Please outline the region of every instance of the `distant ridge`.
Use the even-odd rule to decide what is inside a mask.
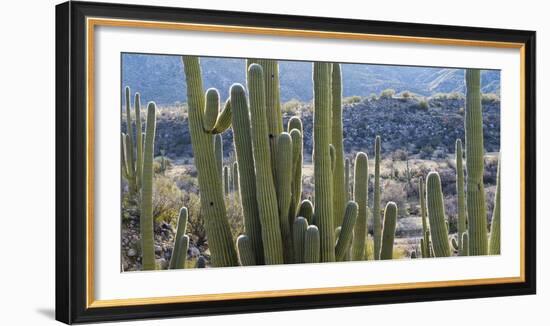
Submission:
[[[343,64],[342,69],[344,90],[344,96],[368,96],[374,93],[378,95],[384,89],[392,88],[397,92],[408,91],[423,96],[429,96],[439,93],[464,92],[464,69],[458,69],[402,66],[357,64]],[[161,105],[167,105],[186,102],[186,89],[183,71],[183,65],[179,56],[165,55],[122,54],[122,86],[130,86],[132,90],[140,92],[143,102],[154,101]],[[223,101],[228,95],[229,87],[234,83],[245,83],[244,59],[203,57],[201,63],[205,88],[214,87],[218,89]],[[280,71],[281,97],[283,102],[293,99],[297,99],[301,101],[310,101],[312,97],[311,63],[294,61],[280,61]],[[500,93],[500,70],[483,70],[482,75],[482,93]]]

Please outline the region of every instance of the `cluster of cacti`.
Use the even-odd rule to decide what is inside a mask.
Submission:
[[[466,69],[465,75],[466,93],[466,106],[464,123],[466,147],[466,197],[464,189],[464,171],[463,164],[462,143],[459,138],[456,142],[456,179],[457,201],[457,237],[449,237],[448,223],[445,216],[440,178],[438,172],[430,172],[426,184],[426,193],[429,221],[429,232],[425,231],[427,227],[424,220],[424,198],[422,182],[420,184],[420,198],[425,236],[421,242],[423,257],[434,257],[451,256],[451,248],[461,256],[492,255],[500,254],[500,158],[497,171],[497,187],[490,233],[488,235],[485,192],[483,179],[484,171],[484,154],[482,108],[480,85],[480,71],[476,69]]]
[[[200,206],[213,267],[223,266],[330,262],[350,260],[365,260],[370,210],[368,206],[369,162],[366,153],[358,152],[353,163],[344,156],[342,113],[342,78],[339,63],[313,62],[313,166],[314,194],[308,201],[302,193],[303,125],[299,117],[291,117],[284,131],[279,96],[278,62],[273,60],[246,60],[246,85],[232,84],[229,97],[220,111],[220,94],[215,88],[204,91],[199,58],[184,55],[183,60],[187,89],[189,126],[200,195]],[[451,256],[453,248],[460,255],[496,254],[500,252],[500,171],[499,167],[496,201],[489,241],[488,241],[483,184],[483,140],[478,72],[468,70],[466,75],[467,95],[465,127],[466,133],[466,196],[464,196],[464,173],[462,165],[462,142],[456,141],[456,161],[458,204],[458,237],[449,237],[449,227],[446,220],[440,179],[437,172],[430,172],[425,181],[420,177],[419,191],[422,232],[419,249],[409,252],[410,258]],[[129,90],[126,91],[128,135],[122,135],[123,153],[123,172],[129,183],[130,192],[141,194],[141,224],[144,269],[154,269],[152,202],[153,155],[155,124],[155,105],[149,103],[146,134],[141,136],[141,123],[136,124],[139,146],[134,154],[129,105]],[[381,210],[381,138],[377,136],[374,143],[373,219],[373,260],[392,259],[398,214],[397,204],[390,201]],[[185,235],[188,213],[186,208],[181,209],[170,268],[185,268],[189,237]],[[226,196],[232,193],[241,206],[245,232],[234,239],[227,219]],[[232,127],[235,160],[229,165],[224,165],[222,133]],[[200,256],[197,265],[204,267],[206,258]],[[412,178],[407,162],[407,179],[410,185]],[[352,164],[354,168],[352,183],[350,177]],[[139,102],[135,113],[139,120]]]

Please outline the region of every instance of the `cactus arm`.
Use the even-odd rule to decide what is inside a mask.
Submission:
[[[381,141],[380,136],[376,136],[375,141],[375,156],[374,187],[373,210],[373,221],[374,243],[374,259],[376,260],[380,259],[380,255],[382,235],[382,231],[380,205],[380,170],[381,152],[380,154],[381,146]]]
[[[206,105],[204,110],[203,119],[203,130],[208,133],[211,133],[215,125],[216,121],[218,117],[219,107],[219,92],[213,88],[209,88],[206,92],[205,96],[206,98]]]
[[[458,239],[457,244],[460,252],[462,246],[462,235],[466,230],[466,211],[465,204],[464,181],[463,156],[462,149],[462,143],[460,139],[457,139],[455,144],[456,166],[456,180],[457,202],[457,222]]]
[[[229,98],[225,103],[224,108],[220,114],[219,115],[211,132],[211,133],[216,134],[222,133],[223,132],[228,129],[231,125],[232,117],[232,113],[231,102]]]
[[[467,233],[463,233],[462,236],[462,244],[461,251],[459,255],[462,256],[468,256],[469,254],[469,246],[468,235]]]
[[[309,225],[306,230],[304,241],[304,263],[320,263],[320,233],[318,227],[314,225]]]
[[[127,150],[127,154],[126,158],[128,166],[128,170],[131,181],[132,187],[131,192],[135,194],[137,186],[136,181],[135,159],[134,156],[134,149],[133,134],[134,136],[131,114],[130,88],[126,86],[125,92],[126,106],[126,116],[127,130],[126,134],[127,136],[126,140]]]
[[[268,129],[266,116],[265,93],[263,74],[262,67],[256,64],[251,64],[248,70],[248,80],[250,103],[250,110],[253,151],[256,173],[256,188],[260,220],[262,228],[262,235],[264,250],[264,258],[266,264],[283,264],[283,246],[281,232],[279,225],[278,205],[271,166],[271,155],[269,141],[270,139]]]
[[[141,116],[141,112],[140,94],[136,92],[134,102],[135,119],[136,129],[136,153],[137,157],[136,162],[136,182],[138,190],[141,186],[141,182],[143,159],[143,146],[142,133]]]
[[[450,249],[448,235],[448,229],[446,224],[442,191],[440,178],[438,172],[430,172],[427,177],[426,186],[427,184],[427,203],[431,237],[433,250],[436,257],[446,257],[450,256]]]
[[[252,266],[257,264],[255,259],[255,255],[253,245],[250,239],[247,235],[243,234],[237,238],[237,245],[240,263],[241,263],[241,266]]]
[[[180,243],[181,240],[186,241],[183,238],[186,232],[187,223],[188,219],[188,210],[186,207],[182,207],[180,210],[178,219],[174,245],[171,258],[170,260],[169,269],[173,269],[176,268],[178,260],[181,255],[180,249],[181,250],[186,247]],[[185,256],[187,253],[187,249],[185,249]]]
[[[155,259],[154,240],[153,199],[153,168],[154,146],[156,127],[156,105],[152,102],[148,104],[145,143],[143,161],[143,174],[142,179],[141,202],[140,225],[143,270],[153,270],[156,268]]]
[[[238,161],[240,190],[240,198],[243,210],[243,214],[245,231],[251,241],[255,256],[255,262],[260,265],[264,264],[261,225],[258,210],[258,203],[256,195],[255,165],[253,156],[249,110],[245,93],[243,86],[239,84],[234,84],[231,88],[231,105],[233,109],[232,119],[233,137],[236,155]]]
[[[315,219],[320,233],[321,262],[331,262],[335,260],[334,245],[334,231],[332,189],[332,178],[330,148],[330,121],[331,117],[330,92],[330,79],[331,65],[328,63],[314,62],[313,67],[314,93],[314,151],[315,155],[314,162],[315,197]]]
[[[465,129],[467,185],[466,190],[466,205],[468,221],[469,252],[471,256],[480,255],[486,255],[488,251],[486,206],[485,195],[483,180],[484,166],[484,154],[483,131],[482,110],[480,86],[480,71],[476,69],[467,69],[465,74],[466,92]]]
[[[195,164],[198,174],[198,180],[201,198],[201,211],[204,217],[204,224],[208,239],[208,243],[211,254],[211,262],[214,267],[229,266],[237,266],[238,260],[235,245],[227,218],[220,172],[218,172],[214,151],[214,142],[211,135],[205,133],[202,127],[202,122],[205,105],[199,60],[193,56],[183,56],[183,60],[186,79],[189,112],[188,119]]]
[[[500,157],[499,159],[497,175],[497,181],[494,205],[491,224],[491,230],[489,242],[489,255],[500,255],[500,200],[501,194],[500,196],[501,189],[500,191],[501,185],[500,176],[501,172],[500,161]]]
[[[291,184],[292,180],[293,148],[292,140],[290,134],[283,132],[277,137],[276,150],[276,188],[279,213],[279,219],[281,234],[283,242],[283,253],[285,263],[291,263],[294,261],[291,229],[291,225],[289,222],[289,212],[291,201]]]
[[[355,171],[354,175],[355,179],[354,186],[354,199],[358,206],[358,212],[356,224],[354,230],[354,240],[352,250],[352,259],[355,261],[359,261],[365,259],[365,243],[367,230],[368,194],[368,158],[366,153],[360,152],[356,154],[355,165]]]
[[[301,199],[302,187],[302,175],[303,153],[303,142],[301,130],[295,128],[290,131],[293,147],[293,166],[291,191],[292,197],[289,211],[289,215],[290,223],[293,223],[293,221],[296,216],[299,204]]]
[[[122,174],[125,179],[129,180],[128,163],[126,157],[127,146],[126,143],[126,134],[122,132],[121,135],[121,160],[122,170]]]
[[[356,202],[349,201],[346,207],[340,233],[335,249],[335,253],[336,261],[344,261],[345,257],[349,252],[349,250],[353,236],[354,227],[356,222],[358,210],[358,206]]]
[[[293,237],[294,255],[295,263],[304,263],[304,255],[305,237],[306,231],[309,226],[307,220],[303,217],[298,217],[294,222],[292,230]]]
[[[382,245],[380,255],[380,259],[383,260],[393,259],[393,247],[396,227],[397,213],[397,205],[393,202],[388,202],[385,209],[384,216],[384,223],[382,241]]]
[[[340,64],[333,64],[332,75],[332,118],[331,143],[334,147],[333,191],[334,227],[336,227],[342,224],[345,208],[347,202],[346,193],[347,193],[346,188],[344,160],[343,132],[342,113],[342,77]]]

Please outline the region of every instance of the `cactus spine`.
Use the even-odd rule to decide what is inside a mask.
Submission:
[[[205,107],[205,101],[199,59],[193,56],[185,56],[182,58],[186,78],[189,112],[188,116],[193,152],[198,175],[198,181],[201,194],[201,211],[204,216],[204,224],[208,239],[209,248],[211,253],[211,262],[214,267],[229,266],[234,266],[238,264],[237,253],[227,218],[220,172],[218,172],[214,150],[214,142],[211,134],[206,133],[203,129],[203,115]]]
[[[264,260],[261,225],[259,216],[258,205],[256,194],[256,181],[254,161],[252,148],[251,129],[249,110],[243,85],[236,84],[231,87],[231,105],[233,109],[232,124],[235,149],[239,170],[240,196],[243,212],[245,231],[249,238],[254,250],[256,264],[263,264]]]
[[[358,206],[356,202],[349,201],[346,207],[340,233],[335,249],[335,256],[337,261],[343,261],[345,257],[349,252],[350,247],[353,236],[354,237],[353,233],[356,222],[358,210]]]
[[[242,266],[251,266],[256,265],[255,255],[252,243],[250,239],[247,235],[243,234],[237,238],[237,245],[239,257],[240,262]]]
[[[330,145],[331,138],[329,131],[331,116],[330,93],[330,85],[331,63],[314,62],[313,67],[314,95],[314,151],[315,155],[314,164],[315,196],[315,219],[319,230],[321,251],[320,256],[320,262],[331,262],[335,260],[334,243],[334,231],[332,190],[332,173],[331,168]]]
[[[466,167],[467,173],[466,194],[468,222],[469,251],[470,255],[487,255],[488,251],[486,207],[484,185],[483,181],[484,161],[484,153],[483,130],[482,111],[480,85],[480,71],[476,69],[467,69],[465,74],[466,86],[465,134],[466,148]]]
[[[388,202],[385,209],[384,216],[384,223],[382,240],[382,244],[380,254],[380,259],[384,260],[393,259],[393,247],[396,227],[397,217],[397,205],[393,202]]]
[[[352,250],[352,259],[355,261],[359,261],[365,259],[365,244],[367,229],[367,219],[368,209],[367,205],[368,201],[368,158],[366,153],[360,152],[356,155],[355,164],[355,171],[354,175],[355,179],[354,186],[354,199],[358,206],[358,212],[356,224],[354,230],[354,240]]]
[[[446,257],[450,256],[450,249],[448,237],[448,229],[446,224],[443,200],[443,195],[441,189],[441,184],[439,174],[436,172],[430,172],[427,177],[427,203],[431,237],[433,250],[436,257]]]
[[[489,242],[489,254],[494,255],[500,255],[500,198],[501,186],[500,175],[501,171],[500,162],[500,157],[499,160],[497,174],[497,186],[495,197],[493,213],[492,215],[491,230]]]
[[[177,229],[175,237],[175,241],[169,266],[169,269],[185,268],[185,259],[181,259],[184,253],[186,258],[187,254],[188,244],[189,238],[185,239],[183,236],[185,237],[188,218],[188,210],[185,206],[180,209],[177,225]],[[183,261],[183,267],[180,263],[178,266],[178,262],[180,262]],[[185,241],[187,241],[187,246],[186,248]],[[183,254],[182,250],[186,250]],[[181,242],[184,241],[184,243]]]
[[[375,156],[374,187],[373,210],[373,221],[374,243],[374,259],[379,261],[380,257],[381,243],[382,233],[380,207],[380,166],[381,156],[380,152],[381,148],[381,143],[380,136],[376,136],[375,141]]]
[[[279,217],[279,221],[282,239],[283,241],[283,253],[285,263],[291,263],[294,261],[291,229],[291,225],[289,221],[289,212],[291,201],[291,192],[293,157],[293,146],[290,134],[284,132],[277,137],[276,150],[276,189],[278,201]]]
[[[145,144],[144,148],[142,186],[141,193],[141,205],[140,226],[143,270],[154,270],[156,267],[155,261],[153,215],[153,205],[152,201],[153,193],[153,167],[154,145],[156,126],[156,105],[152,102],[148,104]]]
[[[456,139],[456,180],[457,202],[457,217],[457,222],[458,239],[457,244],[460,252],[462,247],[462,235],[466,230],[466,211],[465,204],[464,181],[463,159],[462,147],[462,143],[460,139]]]
[[[257,64],[251,64],[248,70],[248,84],[249,88],[251,125],[254,160],[256,172],[256,187],[264,250],[264,258],[266,264],[281,264],[284,262],[283,257],[283,246],[279,221],[278,207],[271,165],[270,140],[267,122],[266,113],[264,78],[263,68]]]
[[[333,190],[334,227],[340,226],[342,223],[347,200],[346,195],[346,186],[344,166],[343,130],[342,121],[342,80],[340,64],[332,64],[332,92],[331,96],[332,100],[332,131],[331,143],[334,148]]]
[[[320,263],[320,233],[318,227],[314,225],[309,225],[306,230],[304,241],[304,263]]]

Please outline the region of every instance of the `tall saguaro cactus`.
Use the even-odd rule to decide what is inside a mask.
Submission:
[[[465,133],[466,149],[466,168],[467,172],[466,195],[466,204],[468,219],[468,227],[469,247],[470,255],[487,255],[488,251],[486,205],[483,179],[484,165],[484,150],[483,131],[482,108],[480,86],[480,71],[477,69],[467,69],[465,74],[466,88]]]
[[[284,262],[283,255],[283,245],[279,223],[278,206],[271,165],[270,140],[267,122],[266,113],[264,78],[264,73],[262,67],[257,64],[251,64],[248,70],[248,80],[250,103],[250,110],[253,151],[256,173],[256,188],[259,212],[262,229],[262,234],[265,264],[281,264]]]
[[[264,258],[261,225],[259,215],[256,186],[255,168],[253,155],[251,133],[249,110],[244,88],[241,84],[234,84],[231,88],[231,105],[233,109],[232,120],[232,124],[235,148],[239,171],[240,196],[243,212],[245,231],[247,234],[254,250],[255,260],[256,264],[264,264]]]
[[[214,137],[203,129],[203,116],[205,108],[205,99],[202,82],[201,71],[198,57],[192,56],[183,56],[183,61],[186,80],[189,112],[188,117],[191,140],[195,162],[198,174],[198,181],[201,194],[201,211],[204,216],[205,229],[208,236],[208,242],[211,255],[211,262],[214,267],[229,266],[234,266],[238,264],[238,257],[227,218],[221,176],[217,166],[214,150]]]
[[[368,205],[368,158],[366,153],[360,152],[356,155],[355,164],[355,171],[354,175],[355,179],[354,186],[354,199],[358,206],[358,213],[354,231],[352,251],[352,259],[355,261],[359,261],[365,259],[365,244],[367,229]]]
[[[501,172],[500,161],[500,157],[499,159],[497,175],[497,181],[495,198],[493,211],[491,225],[491,230],[489,242],[489,254],[494,255],[500,255],[500,216],[501,178],[500,176]]]
[[[422,256],[424,258],[429,258],[429,247],[428,249],[429,241],[429,234],[427,218],[426,203],[426,195],[424,181],[422,177],[420,177],[418,190],[421,214],[421,218],[423,234],[423,241],[421,242]]]
[[[302,189],[302,175],[303,153],[303,137],[302,133],[303,129],[302,122],[299,117],[292,117],[289,121],[287,130],[291,135],[293,146],[293,158],[292,189],[292,195],[290,209],[290,214],[289,218],[293,219],[296,217],[297,211],[301,201]]]
[[[345,187],[346,187],[344,164],[343,131],[342,114],[342,80],[340,64],[332,64],[332,76],[331,80],[332,84],[331,92],[332,106],[332,117],[331,121],[332,130],[331,143],[334,147],[334,151],[335,155],[334,160],[333,183],[333,191],[334,227],[339,227],[342,223],[347,200]]]
[[[283,254],[285,263],[291,263],[294,261],[292,240],[291,225],[289,222],[289,216],[291,200],[292,167],[293,163],[293,150],[292,139],[289,133],[284,132],[279,135],[277,139],[276,148],[276,189],[278,201],[279,215],[279,221],[283,245]]]
[[[447,223],[446,225],[442,190],[440,178],[438,172],[429,172],[426,183],[427,185],[427,201],[428,213],[430,224],[430,230],[432,242],[432,246],[434,251],[435,257],[448,257],[451,253],[449,244]]]
[[[462,143],[460,139],[457,139],[455,144],[456,166],[456,181],[457,201],[458,219],[457,217],[458,244],[459,252],[461,252],[463,246],[462,243],[462,235],[466,230],[466,211],[465,204],[464,181],[463,158],[462,147]]]
[[[331,118],[330,91],[330,85],[331,63],[315,62],[313,66],[314,98],[314,153],[315,157],[314,162],[315,198],[315,219],[319,228],[320,242],[320,262],[331,262],[335,260],[334,243],[334,233],[332,176],[330,150],[330,146],[331,136],[329,127]]]
[[[153,167],[154,143],[156,128],[156,105],[152,101],[148,106],[145,142],[143,160],[142,191],[141,189],[141,205],[140,226],[143,270],[154,270],[156,266],[155,262],[153,214]]]
[[[374,244],[374,259],[379,261],[380,257],[382,231],[381,221],[380,206],[380,180],[381,144],[380,136],[376,136],[375,141],[375,146],[374,187],[373,210],[373,222]]]
[[[343,261],[348,253],[353,237],[354,237],[353,232],[357,217],[358,207],[357,202],[349,201],[346,206],[346,207],[340,233],[335,249],[335,256],[337,261]]]

